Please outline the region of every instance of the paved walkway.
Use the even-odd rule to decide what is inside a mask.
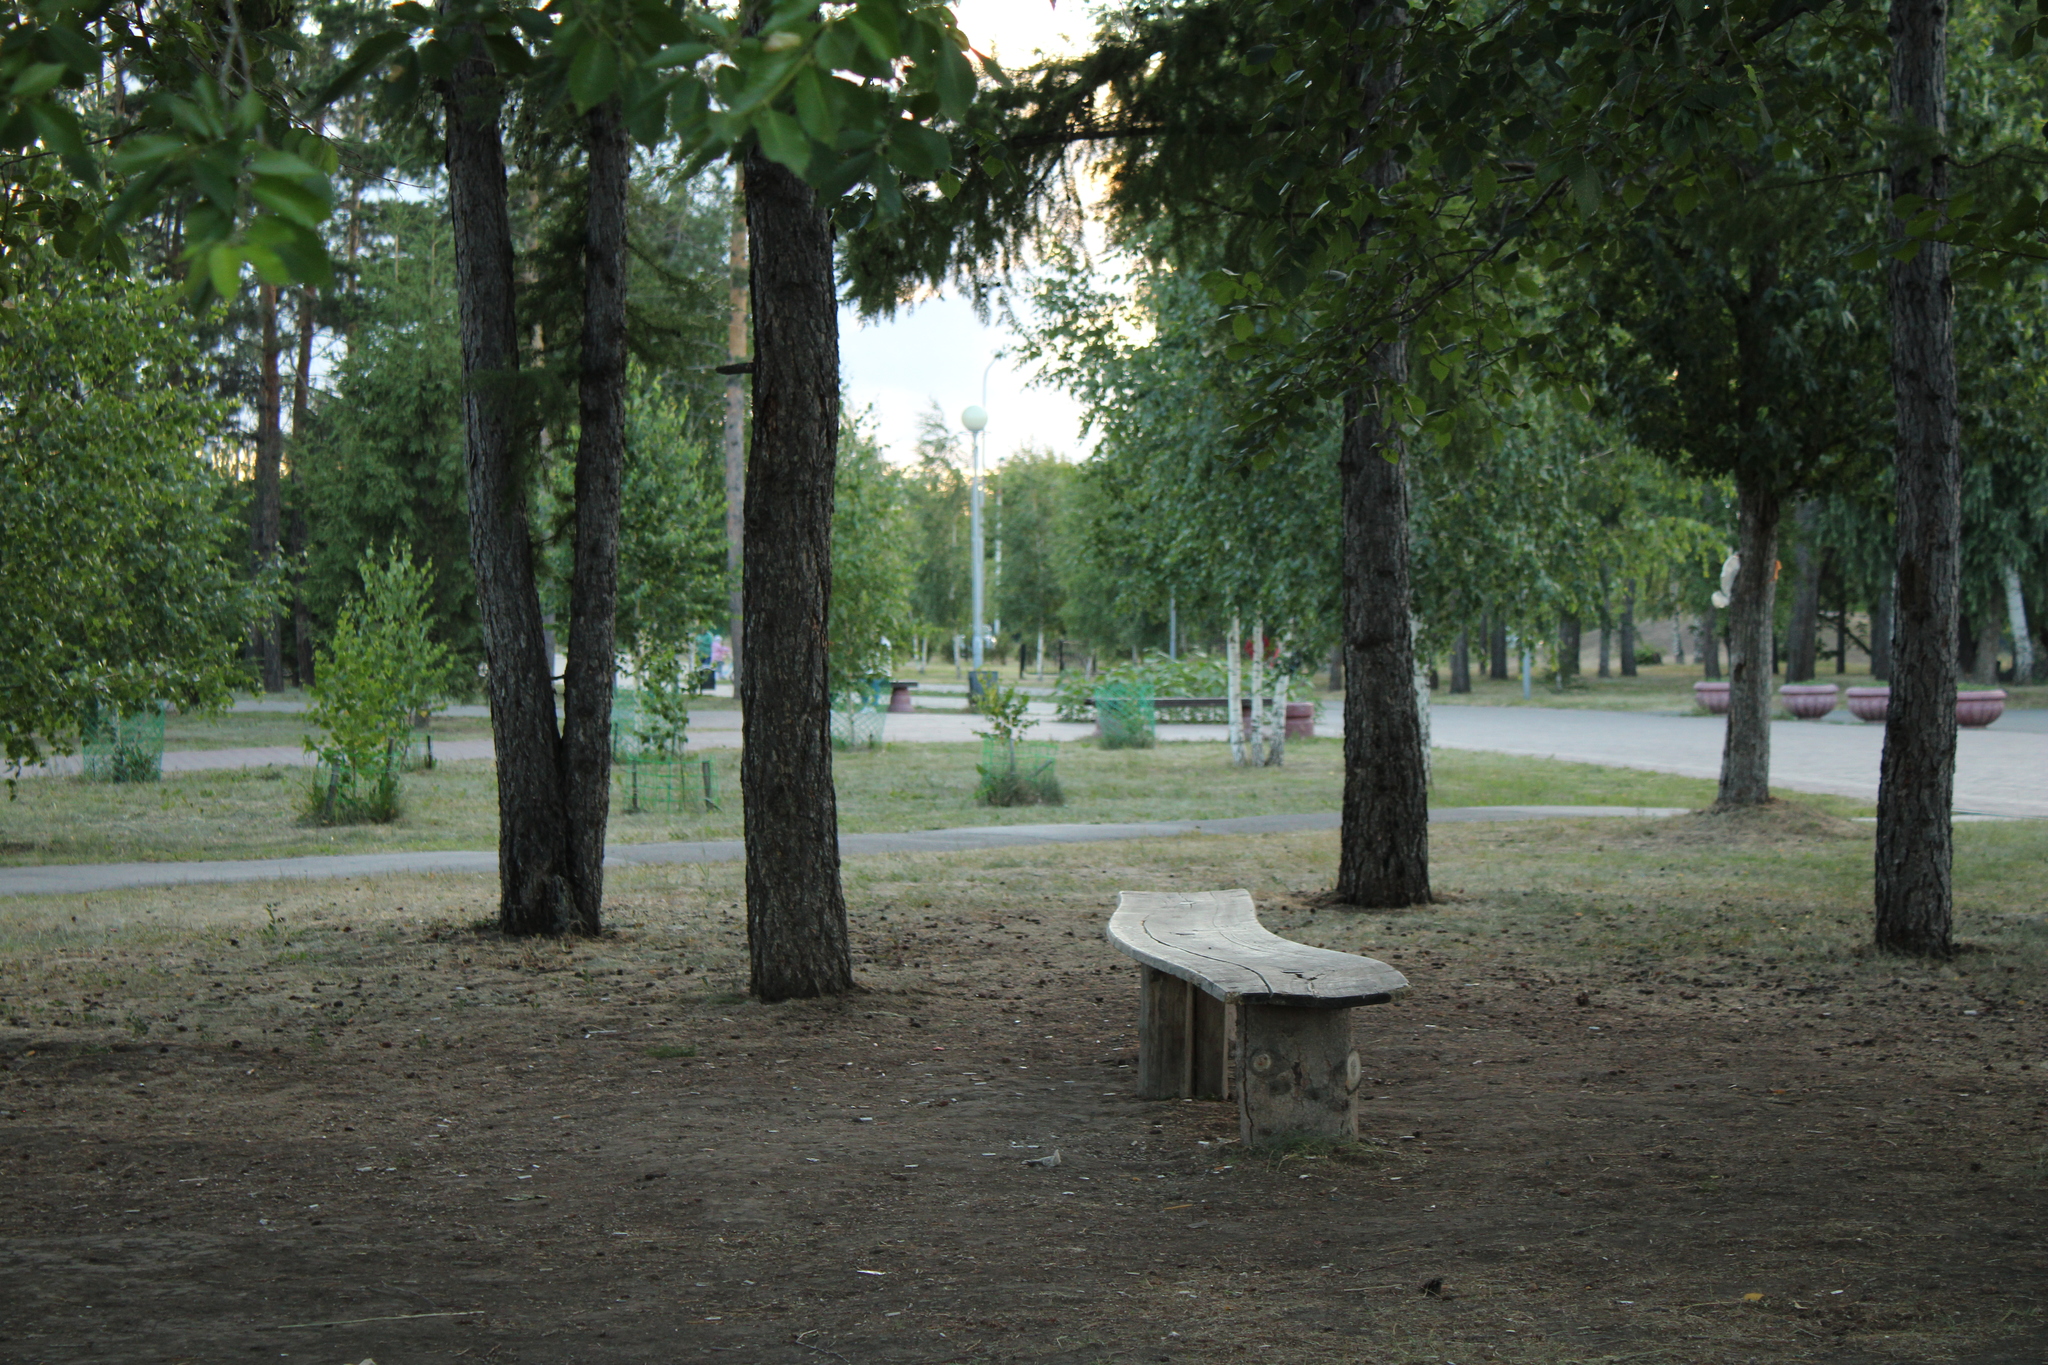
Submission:
[[[397,874],[492,874],[498,866],[495,851],[440,851],[315,856],[260,860],[84,864],[0,869],[0,896],[91,893],[125,888],[298,879],[328,879]],[[895,833],[843,834],[840,841],[842,855],[852,857],[889,853],[943,852],[1035,845],[1134,840],[1204,834],[1251,834],[1330,830],[1340,827],[1337,812],[1145,823],[1013,825]],[[1437,809],[1431,812],[1432,824],[1590,817],[1662,818],[1683,813],[1681,809],[1608,806],[1504,806]],[[607,852],[606,866],[627,867],[740,861],[745,854],[742,840],[724,840],[613,845]]]
[[[1432,741],[1438,747],[1535,756],[1717,779],[1726,725],[1722,718],[1540,708],[1442,706],[1432,708]],[[2048,728],[2039,724],[2045,713],[2011,711],[1991,728],[1959,732],[1954,804],[1958,813],[2048,818]],[[1876,799],[1884,729],[1877,725],[1776,721],[1771,727],[1773,787]]]

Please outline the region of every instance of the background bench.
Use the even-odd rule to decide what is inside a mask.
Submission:
[[[1351,1040],[1351,1009],[1385,1002],[1408,989],[1405,976],[1382,961],[1283,940],[1260,925],[1248,891],[1121,894],[1106,934],[1112,944],[1141,963],[1139,1087],[1142,1098],[1238,1098],[1242,1139],[1250,1146],[1297,1138],[1356,1138],[1356,1090],[1362,1067]]]

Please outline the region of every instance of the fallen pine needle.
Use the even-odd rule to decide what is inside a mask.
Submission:
[[[459,1311],[404,1314],[344,1320],[280,1324],[258,1330],[279,1330],[332,1327],[376,1322],[461,1316],[481,1315],[486,1310],[461,1310]]]

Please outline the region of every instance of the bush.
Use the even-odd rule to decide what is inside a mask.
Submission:
[[[389,823],[401,813],[400,780],[416,719],[427,715],[448,690],[448,650],[428,637],[428,601],[432,579],[430,564],[413,565],[408,547],[394,545],[381,565],[366,552],[358,567],[365,588],[345,601],[331,639],[320,655],[308,719],[326,735],[323,743],[307,738],[306,749],[319,755],[319,776],[309,792],[304,814],[318,823]]]
[[[1064,797],[1053,769],[1058,748],[1051,742],[1030,743],[1020,737],[1032,724],[1027,718],[1029,696],[997,679],[982,694],[982,707],[991,727],[983,732],[983,762],[976,767],[981,780],[975,796],[979,804],[995,806],[1063,805]]]
[[[1653,647],[1639,642],[1635,650],[1635,662],[1639,665],[1661,665],[1663,661],[1663,656],[1660,650]]]

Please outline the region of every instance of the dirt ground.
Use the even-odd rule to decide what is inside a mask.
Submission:
[[[761,1006],[744,997],[738,868],[662,868],[615,875],[607,937],[567,946],[508,943],[486,927],[491,887],[460,877],[162,892],[0,904],[0,1360],[10,1362],[778,1362],[1188,1361],[1367,1362],[2026,1362],[2048,1360],[2048,1150],[2040,827],[1962,830],[1962,958],[1928,967],[1863,954],[1868,831],[1825,820],[1749,841],[1708,825],[1537,824],[1439,829],[1433,848],[1442,905],[1368,916],[1312,908],[1334,865],[1330,835],[1195,839],[853,861],[846,874],[864,993],[849,999]],[[1276,931],[1385,958],[1410,976],[1408,997],[1355,1015],[1367,1076],[1355,1151],[1248,1154],[1228,1105],[1133,1099],[1136,971],[1100,934],[1117,889],[1250,886]]]

